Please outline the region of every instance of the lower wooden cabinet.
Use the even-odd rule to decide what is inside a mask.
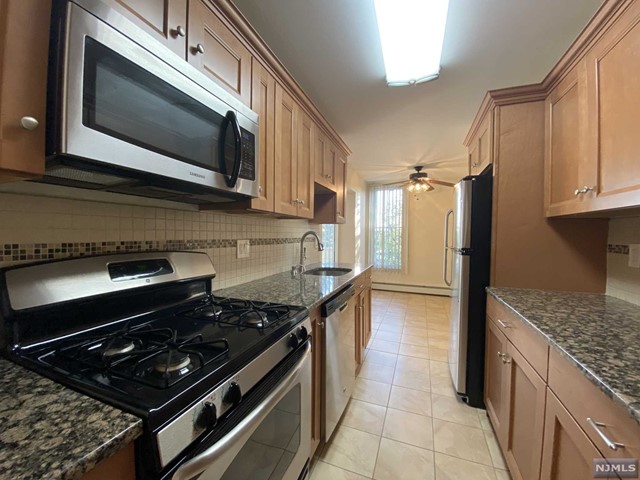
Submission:
[[[134,443],[131,443],[114,454],[98,463],[95,468],[86,473],[80,480],[104,480],[108,479],[129,480],[136,480],[135,467]]]
[[[322,440],[322,404],[324,396],[323,391],[324,343],[324,332],[325,326],[321,317],[320,307],[314,309],[310,312],[310,316],[312,327],[312,403],[311,452],[312,458]]]
[[[628,410],[613,402],[572,363],[545,342],[546,348],[541,349],[542,337],[497,302],[490,296],[487,303],[487,322],[484,397],[488,415],[512,478],[516,480],[592,480],[593,459],[639,458],[640,454],[640,427],[629,415]],[[619,478],[614,475],[606,478]],[[603,435],[609,439],[609,445]]]
[[[370,340],[372,331],[371,304],[371,280],[366,273],[357,278],[359,279],[353,284],[356,289],[355,300],[356,310],[356,347],[355,352],[357,371],[360,369],[364,359],[364,352]]]
[[[511,343],[507,341],[507,351],[503,358],[506,371],[506,381],[502,400],[504,407],[502,420],[504,424],[501,432],[503,453],[508,466],[514,480],[533,480],[539,478],[544,426],[544,417],[546,397],[546,385],[544,381]]]
[[[564,480],[587,479],[593,478],[592,470],[594,459],[602,457],[599,451],[554,394],[547,387],[547,393],[544,442],[540,480]],[[613,475],[605,478],[618,478]]]
[[[504,401],[506,384],[506,369],[502,359],[502,355],[506,354],[508,341],[496,324],[488,319],[487,324],[486,342],[485,353],[486,357],[485,368],[485,404],[488,415],[499,437],[503,436],[502,432],[507,423],[502,421],[506,416]]]

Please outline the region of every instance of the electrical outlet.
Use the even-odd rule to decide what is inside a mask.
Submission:
[[[238,259],[245,258],[249,258],[250,254],[250,241],[248,240],[237,240],[237,257]]]

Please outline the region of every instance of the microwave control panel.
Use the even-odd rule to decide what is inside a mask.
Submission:
[[[256,178],[256,166],[255,135],[241,127],[241,146],[242,150],[241,157],[241,165],[239,175],[240,178],[254,181]]]

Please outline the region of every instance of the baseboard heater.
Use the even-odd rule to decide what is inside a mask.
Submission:
[[[451,290],[447,287],[431,286],[395,283],[377,282],[373,282],[371,287],[375,290],[392,291],[396,292],[415,293],[428,295],[451,296]]]

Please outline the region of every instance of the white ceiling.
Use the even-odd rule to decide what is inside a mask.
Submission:
[[[393,180],[406,177],[409,170],[402,167],[418,164],[434,164],[425,170],[433,177],[454,181],[465,173],[466,151],[462,143],[486,90],[541,81],[598,8],[601,0],[451,0],[442,57],[441,77],[437,80],[412,87],[387,87],[372,0],[232,0],[239,8],[340,134],[354,152],[348,161],[368,181]]]

